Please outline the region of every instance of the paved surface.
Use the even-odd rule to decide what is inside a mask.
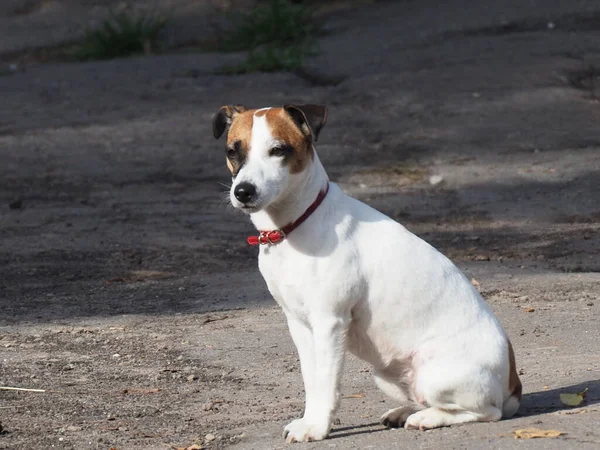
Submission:
[[[47,389],[46,393],[0,392],[0,448],[166,449],[201,443],[207,448],[271,449],[287,447],[279,436],[285,423],[301,414],[303,394],[297,359],[281,313],[275,308],[256,269],[255,250],[244,245],[250,222],[226,205],[227,176],[221,143],[211,139],[211,115],[221,104],[240,103],[255,106],[293,102],[324,102],[331,110],[317,150],[334,180],[350,193],[389,214],[445,252],[474,279],[512,338],[526,394],[518,417],[497,423],[459,426],[422,433],[383,429],[376,421],[392,404],[373,385],[368,367],[351,357],[346,365],[339,421],[330,439],[301,448],[499,448],[600,448],[600,355],[598,321],[600,302],[600,108],[588,70],[600,70],[600,9],[594,1],[478,2],[429,0],[377,3],[329,14],[325,23],[330,33],[320,41],[321,53],[308,63],[318,80],[342,79],[337,85],[313,84],[292,74],[219,76],[214,71],[240,55],[196,54],[167,55],[97,63],[30,65],[0,78],[0,385]],[[512,431],[529,427],[558,430],[566,434],[554,439],[514,440]],[[59,30],[71,9],[88,14],[89,3],[51,1],[63,10],[48,25]],[[574,410],[559,404],[558,393],[588,390],[587,402]],[[2,24],[40,20],[38,8],[16,16],[0,9]],[[34,45],[15,31],[3,52],[7,63],[14,48]],[[441,175],[444,182],[432,187],[429,176]]]

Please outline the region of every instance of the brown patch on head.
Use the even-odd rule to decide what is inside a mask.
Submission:
[[[312,141],[308,135],[304,134],[284,108],[270,108],[272,109],[257,112],[256,117],[265,116],[273,138],[289,147],[289,150],[284,158],[284,163],[289,167],[290,173],[294,174],[302,172],[313,157],[313,152]]]
[[[227,142],[228,146],[236,141],[240,141],[245,148],[249,149],[253,122],[254,110],[249,110],[237,115],[232,123],[227,136]]]
[[[516,397],[520,402],[522,395],[522,385],[520,381],[516,367],[516,364],[514,352],[510,339],[508,342],[509,356],[509,390],[512,396]]]
[[[227,137],[227,165],[234,178],[246,161],[250,149],[251,135],[253,123],[253,117],[255,110],[248,110],[236,115],[231,124]]]
[[[326,119],[326,107],[315,105],[286,105],[282,108],[273,108],[246,110],[241,106],[225,106],[219,109],[213,120],[213,135],[218,139],[228,127],[227,142],[227,165],[234,178],[246,161],[250,148],[254,117],[265,117],[273,138],[282,145],[269,151],[271,156],[283,157],[283,162],[289,169],[290,173],[297,173],[302,172],[313,157],[313,151],[312,142],[317,140],[320,129],[324,126]]]

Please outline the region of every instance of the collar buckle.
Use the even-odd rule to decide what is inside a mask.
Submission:
[[[329,182],[323,191],[321,191],[315,200],[299,219],[279,229],[270,231],[266,230],[259,230],[259,236],[249,236],[246,242],[250,245],[273,245],[278,243],[285,239],[289,233],[295,229],[305,221],[317,208],[320,205],[327,194],[329,189]]]

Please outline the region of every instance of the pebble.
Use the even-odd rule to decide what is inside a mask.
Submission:
[[[444,181],[444,177],[441,175],[432,175],[429,179],[430,184],[435,186],[443,182]]]
[[[213,409],[214,405],[214,403],[212,402],[207,402],[202,405],[203,410],[205,411],[209,411]]]

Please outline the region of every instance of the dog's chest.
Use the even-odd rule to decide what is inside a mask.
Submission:
[[[263,250],[259,256],[259,269],[273,297],[287,314],[291,314],[297,318],[304,319],[308,316],[309,303],[311,296],[310,292],[317,281],[314,275],[314,265],[309,258],[304,258],[284,248],[271,247]]]

